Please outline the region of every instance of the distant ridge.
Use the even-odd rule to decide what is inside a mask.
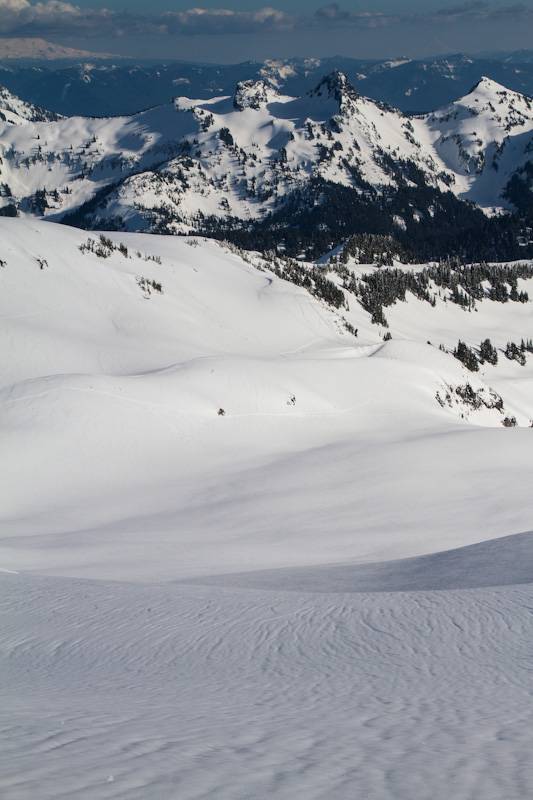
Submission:
[[[391,105],[405,113],[426,113],[443,107],[468,93],[483,74],[510,90],[533,97],[533,60],[527,63],[497,60],[482,60],[459,54],[443,58],[415,61],[406,58],[379,62],[337,57],[322,59],[282,59],[234,64],[198,64],[175,61],[159,62],[132,58],[105,58],[105,54],[82,54],[71,57],[31,59],[27,57],[0,59],[0,83],[21,98],[64,115],[103,116],[130,114],[151,106],[168,102],[179,93],[197,99],[207,99],[233,93],[236,83],[246,80],[261,81],[285,95],[301,96],[315,87],[322,77],[336,69],[341,71],[359,94]],[[88,73],[87,63],[97,64],[99,69]],[[35,65],[47,67],[43,70],[34,70]]]
[[[39,38],[0,38],[0,61],[7,60],[19,61],[24,59],[31,60],[48,60],[53,61],[77,59],[106,60],[111,59],[122,59],[123,57],[115,54],[103,53],[96,53],[89,51],[75,49],[54,44]]]

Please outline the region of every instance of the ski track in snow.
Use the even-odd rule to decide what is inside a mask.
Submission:
[[[533,767],[530,759],[532,586],[457,591],[336,594],[245,590],[177,584],[130,584],[22,575],[3,577],[3,596],[14,612],[5,630],[3,675],[11,689],[5,701],[3,791],[4,800],[59,798],[101,800],[243,798],[368,798],[418,800],[524,800],[533,794]]]

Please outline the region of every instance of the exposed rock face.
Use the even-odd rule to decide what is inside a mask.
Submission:
[[[269,90],[266,84],[262,81],[246,80],[238,83],[236,89],[233,101],[233,106],[236,110],[241,111],[247,108],[258,109],[264,104],[268,103],[268,95],[273,93],[271,89]]]

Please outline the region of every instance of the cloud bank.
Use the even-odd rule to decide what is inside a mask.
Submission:
[[[268,32],[291,30],[301,22],[300,18],[272,8],[263,8],[252,12],[235,11],[228,9],[205,9],[195,8],[181,12],[168,11],[156,16],[119,13],[106,9],[97,10],[82,8],[60,0],[49,0],[32,4],[27,0],[0,0],[0,35],[39,35],[49,33],[83,35],[97,35],[114,34],[118,35],[154,33],[187,35]]]
[[[372,28],[396,25],[408,23],[436,24],[440,25],[466,21],[495,21],[503,18],[516,19],[533,19],[533,10],[521,3],[505,7],[491,8],[489,3],[478,0],[471,1],[452,6],[445,7],[435,12],[388,15],[377,12],[365,12],[354,14],[344,10],[336,3],[332,3],[317,10],[314,16],[322,22],[357,28]]]
[[[449,24],[464,21],[491,21],[507,19],[532,21],[533,11],[522,3],[494,9],[481,0],[474,0],[443,8],[436,12],[405,15],[393,15],[376,12],[363,12],[354,14],[343,9],[336,3],[323,6],[310,16],[288,14],[282,10],[266,7],[253,11],[237,11],[229,9],[213,9],[193,8],[180,12],[168,11],[158,15],[137,15],[117,12],[106,9],[86,9],[61,0],[32,3],[27,0],[0,0],[0,36],[39,36],[49,34],[83,36],[159,34],[164,35],[215,35],[289,32],[301,28],[349,26],[360,29],[386,27],[408,23]]]

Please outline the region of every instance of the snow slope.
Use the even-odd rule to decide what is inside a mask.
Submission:
[[[121,577],[126,566],[133,577],[174,578],[246,569],[422,554],[530,529],[530,504],[523,496],[522,475],[529,471],[532,374],[532,358],[523,367],[504,358],[478,375],[438,348],[438,334],[446,325],[450,349],[461,338],[470,344],[492,335],[496,347],[527,336],[531,304],[481,302],[475,315],[443,301],[435,308],[414,298],[388,310],[395,339],[384,343],[369,314],[359,307],[345,314],[359,331],[357,340],[345,331],[343,318],[305,292],[210,242],[130,234],[110,234],[116,245],[127,246],[127,257],[116,248],[106,259],[79,249],[99,236],[41,222],[1,219],[4,267],[1,272],[7,306],[3,314],[3,415],[7,534],[6,569],[35,568],[35,547],[39,548],[38,568],[75,574]],[[487,393],[496,386],[505,409],[440,405],[435,396],[467,383]],[[486,462],[496,447],[499,467],[487,475]],[[502,429],[503,416],[515,416],[520,428]],[[119,546],[125,536],[133,545],[130,554]],[[424,506],[431,507],[431,531]]]
[[[475,376],[437,346],[440,333],[478,343],[481,329],[499,346],[527,335],[531,304],[481,302],[475,314],[443,302],[434,307],[413,298],[386,310],[395,338],[387,343],[362,307],[349,311],[359,338],[347,333],[341,314],[265,269],[259,257],[247,260],[212,241],[113,232],[103,244],[96,234],[33,220],[0,219],[2,334],[2,596],[6,605],[2,672],[6,688],[2,793],[5,798],[221,798],[276,797],[446,800],[450,797],[525,800],[533,791],[530,750],[531,518],[532,363],[501,362]],[[440,387],[476,381],[487,390],[495,387],[520,425],[504,429],[500,410],[441,407],[435,396]]]

